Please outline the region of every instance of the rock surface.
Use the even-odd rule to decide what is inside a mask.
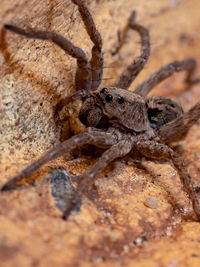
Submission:
[[[95,181],[95,185],[83,199],[80,212],[66,221],[61,220],[61,212],[54,205],[49,182],[51,174],[48,167],[55,168],[59,166],[66,169],[71,176],[81,173],[95,162],[95,156],[81,156],[76,159],[62,158],[50,163],[34,175],[35,185],[22,187],[14,191],[0,194],[0,260],[2,266],[103,266],[200,266],[200,224],[193,221],[184,221],[179,214],[174,213],[173,201],[184,207],[184,213],[191,212],[191,204],[183,190],[177,173],[170,164],[150,161],[142,161],[143,169],[139,168],[138,164],[127,156],[125,160],[117,160],[112,166],[108,166],[103,174]],[[0,49],[0,98],[0,161],[1,185],[26,165],[59,142],[61,130],[56,126],[53,116],[54,107],[60,97],[68,94],[73,91],[73,79],[77,62],[51,43],[35,40],[28,40],[14,34],[1,30]],[[140,46],[137,34],[130,33],[125,47],[121,50],[119,55],[112,57],[111,52],[117,41],[117,32],[123,28],[132,10],[137,10],[137,21],[150,30],[152,50],[148,65],[131,87],[132,89],[148,75],[163,65],[175,60],[180,60],[191,57],[199,61],[196,76],[200,76],[200,35],[199,31],[200,19],[199,13],[200,5],[199,0],[162,0],[92,1],[86,1],[103,39],[105,64],[103,86],[112,84],[131,59],[138,55]],[[76,45],[85,49],[89,56],[92,45],[85,31],[76,7],[68,0],[28,0],[16,0],[10,1],[2,0],[0,12],[0,29],[6,23],[12,23],[21,27],[55,31],[63,35]],[[178,74],[169,79],[154,90],[152,94],[172,97],[184,106],[185,111],[200,100],[199,84],[188,90],[184,86],[184,74]],[[191,130],[185,140],[181,142],[177,148],[186,161],[193,180],[200,184],[200,125],[198,122]],[[153,199],[153,209],[148,203]],[[66,137],[68,125],[66,125]]]

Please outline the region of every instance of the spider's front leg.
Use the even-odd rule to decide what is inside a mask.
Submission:
[[[189,86],[190,85],[200,81],[196,80],[192,80],[192,77],[196,67],[196,61],[193,59],[188,59],[186,60],[173,62],[162,67],[157,71],[152,74],[145,80],[140,84],[138,85],[134,91],[134,93],[139,94],[143,99],[147,99],[146,98],[149,93],[153,88],[164,80],[172,75],[177,72],[184,71],[188,72],[187,73],[186,82]]]
[[[82,180],[79,185],[77,190],[74,195],[68,208],[63,214],[63,219],[67,219],[70,214],[76,207],[80,202],[83,194],[88,190],[88,188],[92,183],[97,176],[104,170],[107,165],[115,159],[127,155],[131,150],[133,146],[133,142],[130,137],[130,139],[122,140],[118,143],[114,145],[109,149],[103,153],[99,160],[90,168],[82,175],[78,178]]]
[[[91,90],[95,90],[98,89],[102,79],[103,69],[103,63],[102,44],[102,40],[101,36],[96,27],[93,19],[88,9],[84,4],[82,0],[72,0],[73,3],[77,5],[84,24],[87,32],[90,38],[94,45],[92,49],[92,57],[90,62],[92,71],[92,81]],[[77,74],[77,80],[78,78],[78,72]]]
[[[103,69],[102,43],[102,41],[100,34],[96,28],[95,24],[91,15],[88,9],[84,3],[80,0],[72,0],[73,3],[77,5],[81,16],[88,34],[91,40],[94,44],[92,51],[92,57],[90,63],[88,60],[86,54],[82,49],[75,46],[68,40],[63,37],[57,33],[37,30],[25,30],[13,25],[7,24],[3,25],[5,29],[26,37],[26,38],[30,38],[44,40],[50,40],[61,48],[69,55],[77,59],[77,68],[75,78],[75,87],[78,92],[71,96],[66,98],[59,101],[56,107],[56,112],[62,109],[62,107],[78,98],[80,98],[84,96],[86,92],[97,89],[101,82]],[[84,92],[81,90],[85,90]]]
[[[183,161],[179,155],[166,145],[162,144],[152,141],[145,141],[141,142],[137,142],[135,145],[136,149],[140,151],[143,155],[149,158],[156,159],[166,159],[166,158],[171,160],[178,171],[182,183],[185,190],[188,194],[192,202],[193,207],[195,215],[198,221],[200,221],[200,195],[198,191],[193,185],[191,178],[187,171]]]
[[[141,55],[135,59],[134,60],[122,73],[117,81],[114,86],[124,89],[128,89],[131,84],[136,78],[137,76],[144,67],[146,64],[150,55],[150,39],[148,30],[144,27],[136,23],[135,20],[136,13],[137,12],[133,11],[129,19],[127,26],[126,26],[120,43],[116,50],[113,54],[114,54],[119,51],[121,47],[124,43],[127,35],[128,30],[131,29],[138,32],[140,36],[141,40]]]
[[[60,100],[57,104],[55,110],[55,117],[57,117],[58,112],[67,104],[75,100],[84,96],[91,90],[92,80],[91,66],[84,51],[82,49],[75,46],[68,40],[62,36],[56,33],[37,30],[25,30],[13,25],[5,24],[4,28],[10,31],[26,37],[26,38],[30,38],[44,40],[50,40],[61,48],[69,55],[77,59],[77,67],[75,79],[75,87],[77,91],[76,93]]]
[[[52,32],[43,31],[37,30],[25,30],[13,25],[7,24],[5,24],[4,27],[5,29],[26,37],[27,38],[37,39],[44,40],[49,40],[56,44],[57,45],[62,49],[69,55],[77,59],[77,72],[76,76],[80,77],[76,80],[76,89],[79,90],[84,88],[86,90],[90,90],[91,86],[91,67],[89,62],[85,53],[82,49],[75,46],[68,40],[66,39],[62,36],[56,33]]]
[[[17,186],[24,180],[27,182],[30,180],[30,176],[46,163],[52,160],[64,155],[64,154],[82,146],[86,144],[93,144],[99,146],[97,145],[110,146],[115,144],[118,142],[118,138],[110,133],[108,133],[92,128],[87,128],[85,131],[78,134],[58,145],[46,153],[37,160],[33,162],[33,163],[29,165],[18,174],[15,176],[4,185],[1,190],[4,191],[13,189]]]

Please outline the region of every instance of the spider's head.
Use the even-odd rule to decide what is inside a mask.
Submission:
[[[115,121],[128,128],[137,132],[141,132],[147,130],[149,126],[148,125],[148,119],[144,99],[143,101],[142,97],[127,90],[121,89],[114,87],[110,87],[101,89],[92,92],[92,96],[93,96],[97,104],[102,110],[105,116],[107,116],[110,120]]]

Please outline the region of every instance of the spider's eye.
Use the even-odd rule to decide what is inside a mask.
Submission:
[[[175,106],[172,102],[170,105],[172,108],[175,108]]]
[[[110,102],[113,98],[113,96],[108,94],[108,96],[107,94],[105,98],[106,102]]]
[[[124,102],[124,98],[123,97],[119,97],[118,100],[118,101],[119,104],[123,104]]]
[[[102,88],[100,92],[101,93],[103,94],[103,92],[104,94],[107,88]]]

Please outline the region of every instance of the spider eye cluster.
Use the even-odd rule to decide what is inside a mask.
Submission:
[[[113,96],[115,97],[112,96],[114,95],[108,94],[107,94],[103,97],[105,97],[105,101],[107,102],[111,102],[114,98],[118,103],[119,104],[123,104],[124,102],[124,98],[117,94]],[[100,92],[102,94],[106,93],[108,90],[107,88],[102,88]]]
[[[110,94],[107,94],[105,97],[106,102],[111,102],[113,98],[114,97]],[[104,94],[107,90],[107,88],[102,88],[100,92],[102,94]]]

